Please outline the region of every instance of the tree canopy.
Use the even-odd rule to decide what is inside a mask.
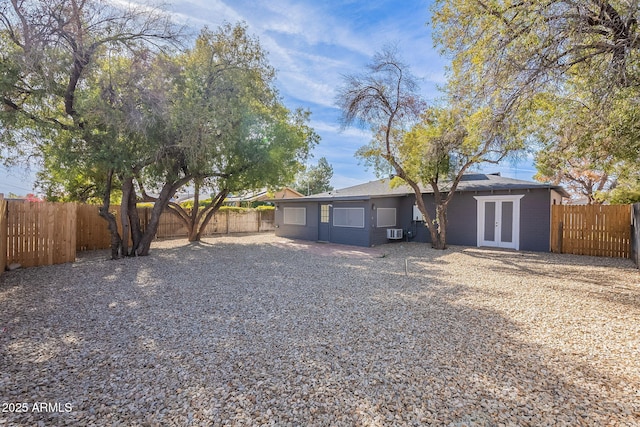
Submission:
[[[522,131],[529,134],[528,146],[539,149],[537,161],[539,179],[563,183],[580,191],[592,201],[592,194],[616,185],[616,176],[640,165],[640,140],[637,133],[639,68],[638,15],[640,9],[637,1],[577,0],[522,1],[502,0],[437,0],[434,4],[433,22],[435,39],[443,54],[451,58],[449,87],[461,98],[480,100],[497,115],[521,117]]]
[[[112,255],[147,255],[161,213],[179,188],[190,181],[216,190],[221,196],[227,192],[290,182],[318,137],[307,124],[309,112],[290,110],[283,105],[273,83],[275,74],[257,40],[249,35],[245,26],[226,24],[213,31],[203,29],[193,48],[183,51],[167,49],[178,37],[165,15],[93,1],[79,2],[57,2],[49,7],[38,1],[15,2],[1,7],[0,36],[6,52],[2,58],[2,101],[5,107],[0,118],[10,138],[5,139],[17,158],[24,155],[25,141],[32,140],[31,150],[43,159],[44,169],[39,183],[51,194],[62,198],[85,200],[99,196],[103,203],[100,211],[112,231]],[[146,230],[141,229],[135,206],[142,198],[156,201]],[[109,208],[115,190],[121,193],[120,232]],[[134,247],[128,248],[129,237]]]

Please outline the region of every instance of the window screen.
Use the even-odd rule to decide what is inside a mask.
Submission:
[[[284,224],[291,225],[306,225],[306,208],[290,208],[284,207]]]
[[[377,227],[392,227],[396,225],[396,208],[377,208]]]
[[[333,225],[337,227],[343,227],[364,228],[364,208],[333,208]]]

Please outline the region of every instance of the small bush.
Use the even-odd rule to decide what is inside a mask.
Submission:
[[[259,211],[273,211],[275,210],[275,206],[269,205],[263,205],[256,207],[256,210]]]
[[[209,198],[208,199],[204,199],[199,201],[199,207],[200,209],[205,208],[211,205],[213,199]],[[181,202],[180,205],[183,209],[193,209],[194,204],[194,200],[186,200],[188,201]]]
[[[221,206],[219,210],[219,211],[223,212],[225,211],[232,212],[236,212],[240,213],[242,212],[246,212],[250,210],[249,208],[240,207],[232,206]]]

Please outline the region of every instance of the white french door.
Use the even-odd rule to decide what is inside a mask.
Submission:
[[[506,248],[519,249],[520,219],[520,199],[525,195],[509,196],[476,196],[477,204],[477,225],[478,229],[477,242],[477,246],[486,246]]]

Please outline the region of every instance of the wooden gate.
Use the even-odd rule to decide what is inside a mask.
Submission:
[[[629,258],[631,253],[631,205],[552,205],[551,244],[552,252],[596,256]]]
[[[56,264],[74,261],[76,256],[76,203],[58,203],[15,201],[11,200],[8,204],[7,229],[7,264],[17,263],[24,267]]]

